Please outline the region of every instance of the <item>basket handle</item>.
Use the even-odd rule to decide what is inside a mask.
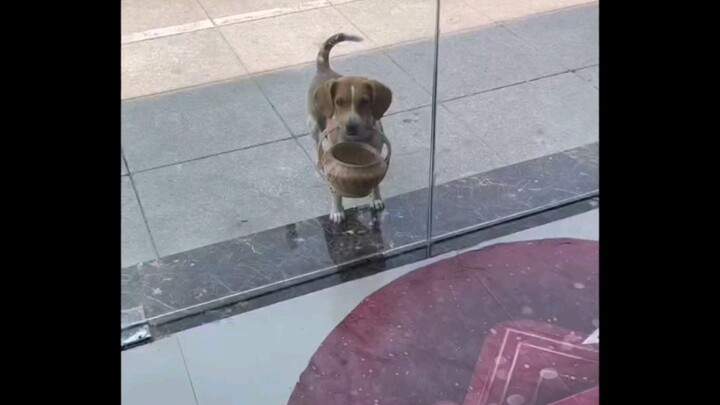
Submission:
[[[320,171],[324,173],[323,168],[322,161],[325,152],[323,147],[323,143],[331,131],[337,127],[329,127],[324,130],[318,140],[317,149],[317,164]],[[383,142],[387,148],[387,155],[384,159],[386,164],[386,171],[389,166],[389,162],[392,154],[392,148],[391,144],[389,140],[386,136],[383,131],[379,131]]]
[[[380,132],[382,139],[383,143],[386,145],[387,149],[388,152],[386,157],[385,158],[386,167],[389,167],[389,162],[391,157],[392,151],[391,143],[390,143],[389,139],[385,136],[384,132]]]
[[[334,127],[327,127],[321,134],[318,141],[317,148],[317,165],[320,171],[324,174],[322,161],[324,154],[323,143],[331,131],[337,127],[333,126]]]

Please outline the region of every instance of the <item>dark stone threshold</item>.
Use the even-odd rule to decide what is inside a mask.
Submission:
[[[432,250],[432,256],[428,256],[425,246],[385,259],[370,260],[323,277],[258,296],[219,308],[202,312],[172,321],[156,325],[151,328],[155,340],[181,331],[226,318],[341,284],[350,281],[366,277],[452,251],[474,246],[487,240],[491,240],[589,211],[599,207],[599,197],[592,197],[561,206],[552,208],[546,211],[506,222],[491,227],[469,232],[434,244]]]
[[[312,219],[192,250],[122,269],[122,310],[141,307],[156,337],[230,316],[420,260],[429,257],[426,244],[427,188],[387,199],[385,211],[376,215],[366,207],[348,210],[346,223],[339,226],[330,223],[327,216]],[[446,183],[435,188],[433,210],[433,256],[592,209],[598,202],[587,200],[598,195],[598,142]]]

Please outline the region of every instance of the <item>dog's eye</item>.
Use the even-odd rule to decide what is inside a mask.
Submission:
[[[370,99],[366,97],[365,97],[360,100],[360,105],[368,105],[370,101]]]
[[[342,106],[344,103],[344,99],[340,98],[336,100],[336,104],[339,106]]]

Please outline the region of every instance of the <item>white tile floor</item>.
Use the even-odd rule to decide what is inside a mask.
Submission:
[[[228,405],[232,404],[275,405],[286,403],[298,378],[311,356],[328,333],[365,297],[400,276],[427,264],[458,253],[454,252],[421,263],[405,266],[236,316],[225,320],[191,329],[142,347],[122,352],[122,403],[130,405],[190,404],[207,405]],[[597,240],[599,227],[598,209],[589,212],[484,243],[471,249],[502,242],[560,237],[568,237]]]

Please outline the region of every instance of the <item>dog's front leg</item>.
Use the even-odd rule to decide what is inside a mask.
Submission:
[[[332,193],[332,204],[330,214],[330,219],[333,223],[338,224],[344,221],[345,215],[344,208],[342,202],[342,196]]]
[[[371,202],[371,206],[373,210],[379,211],[383,209],[384,209],[385,205],[383,200],[381,196],[379,186],[377,186],[373,188],[373,190],[371,196],[372,201]]]
[[[381,195],[379,185],[374,187],[371,195],[371,206],[373,210],[380,211],[384,209],[385,205]],[[383,133],[384,133],[384,129],[381,120],[376,120],[375,125],[376,129]]]

